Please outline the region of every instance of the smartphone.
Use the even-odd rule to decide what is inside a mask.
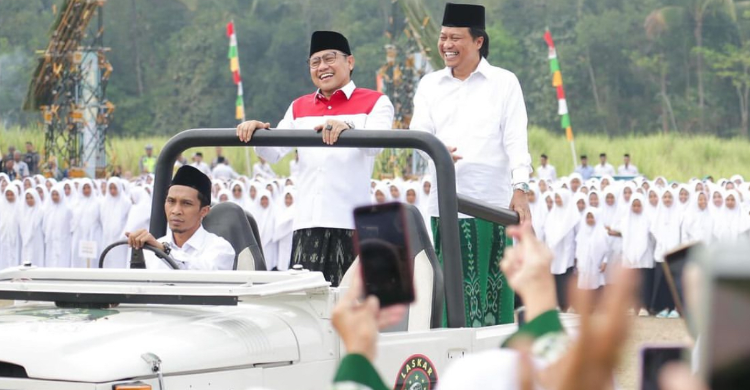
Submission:
[[[703,311],[701,315],[705,325],[701,332],[699,345],[701,358],[699,368],[710,388],[715,390],[726,389],[750,389],[750,338],[748,332],[750,328],[750,257],[750,244],[746,242],[732,244],[728,243],[717,245],[704,253],[702,260],[703,272],[703,284],[707,287],[703,293]]]
[[[402,203],[386,203],[377,205],[359,207],[354,210],[355,230],[355,246],[360,259],[360,266],[366,294],[378,297],[381,307],[397,304],[407,304],[413,302],[415,298],[413,278],[413,262],[410,255],[406,213]]]
[[[640,370],[640,390],[659,390],[660,388],[658,384],[659,374],[661,370],[667,363],[675,361],[681,361],[687,352],[687,347],[683,345],[653,345],[649,346],[645,346],[641,349],[640,358],[641,369]]]

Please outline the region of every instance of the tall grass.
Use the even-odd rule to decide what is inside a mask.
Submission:
[[[624,153],[629,153],[641,172],[651,178],[661,174],[671,180],[686,181],[692,177],[713,176],[717,179],[739,173],[750,180],[750,141],[739,139],[722,139],[710,136],[656,135],[610,138],[606,136],[581,134],[575,138],[576,155],[587,154],[591,165],[597,164],[599,153],[606,152],[610,161],[616,168],[620,163]],[[566,175],[573,171],[572,153],[563,133],[552,133],[539,128],[530,128],[529,133],[529,148],[536,168],[540,153],[548,154],[551,164],[555,165],[559,176]],[[124,171],[137,172],[139,158],[143,155],[145,144],[152,144],[157,154],[170,137],[164,136],[136,138],[111,138],[108,145],[109,161],[111,165],[121,165]],[[9,145],[13,145],[22,150],[24,142],[31,140],[41,152],[44,141],[44,134],[40,129],[4,128],[0,127],[0,149],[5,154]],[[237,172],[246,174],[244,148],[224,148],[224,154]],[[214,147],[190,149],[183,154],[189,159],[194,152],[202,151],[205,161],[210,162],[216,155]],[[289,162],[294,156],[290,154],[273,166],[278,175],[289,175]],[[251,149],[251,166],[257,159]]]

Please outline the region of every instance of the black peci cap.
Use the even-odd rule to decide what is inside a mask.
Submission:
[[[332,31],[315,31],[312,35],[310,45],[310,56],[315,53],[324,50],[338,50],[351,56],[351,52],[348,41],[342,34]]]
[[[485,28],[485,10],[484,6],[479,5],[446,3],[442,25],[446,27],[466,27],[484,30]]]
[[[179,185],[190,187],[196,190],[210,203],[211,195],[211,180],[206,175],[196,168],[185,164],[184,166],[180,167],[173,178],[172,182],[170,186]]]

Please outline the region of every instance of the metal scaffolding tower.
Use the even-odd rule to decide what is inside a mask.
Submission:
[[[65,0],[52,27],[50,43],[40,59],[29,88],[24,108],[28,110],[38,109],[42,112],[45,137],[43,170],[50,175],[53,161],[62,169],[67,167],[72,177],[104,177],[107,163],[106,152],[106,134],[115,106],[106,99],[106,86],[113,68],[106,58],[107,48],[103,46],[103,17],[102,8],[106,0]],[[98,26],[93,30],[89,25],[95,16],[98,20]]]

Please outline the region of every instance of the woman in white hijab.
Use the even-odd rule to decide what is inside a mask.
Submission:
[[[42,209],[46,211],[47,206],[48,208],[49,202],[49,190],[46,185],[39,185],[35,186],[35,190],[36,190],[40,200]]]
[[[654,258],[656,262],[664,262],[664,255],[679,246],[681,237],[680,232],[681,213],[680,206],[676,205],[677,198],[675,195],[676,191],[671,188],[667,188],[662,195],[650,228],[655,240],[655,245]]]
[[[589,207],[588,202],[588,198],[586,194],[580,192],[576,192],[573,196],[573,203],[576,207],[577,211],[578,211],[580,216],[583,216],[583,213],[585,209]]]
[[[741,235],[747,231],[748,227],[747,214],[742,212],[742,207],[740,201],[740,196],[736,190],[729,190],[724,192],[724,205],[720,212],[717,212],[714,222],[714,237],[717,241],[726,242],[736,241]]]
[[[249,200],[246,201],[246,207],[247,205],[246,211],[250,212],[254,216],[259,211],[257,207],[259,203],[258,200],[259,200],[258,195],[263,187],[262,183],[256,181],[252,181],[248,186],[248,194]]]
[[[147,229],[149,228],[151,209],[151,197],[144,187],[138,187],[131,188],[130,197],[133,204],[130,209],[126,223],[126,232],[131,232],[142,229]]]
[[[21,264],[21,241],[20,234],[21,204],[23,200],[19,198],[19,190],[13,185],[8,185],[3,192],[0,202],[0,270],[13,266],[17,266]]]
[[[402,187],[403,182],[399,180],[395,180],[390,183],[388,189],[391,197],[394,201],[403,202],[405,201],[403,191],[403,185]]]
[[[85,268],[89,267],[94,268],[99,267],[96,263],[98,256],[102,249],[102,227],[100,217],[100,199],[96,184],[90,179],[84,178],[81,185],[78,207],[73,211],[72,226],[73,237],[72,237],[71,266],[75,268]],[[93,242],[96,244],[96,258],[88,259],[79,256],[79,248],[82,241]]]
[[[69,268],[71,264],[70,252],[72,236],[71,228],[72,212],[67,203],[63,184],[55,184],[50,192],[50,202],[43,219],[43,223],[45,247],[45,266],[57,268]]]
[[[705,244],[709,244],[713,242],[713,227],[714,221],[709,210],[709,200],[707,195],[703,192],[698,192],[692,201],[685,213],[681,229],[681,241],[685,243],[698,242],[702,242]]]
[[[605,278],[604,274],[607,264],[607,256],[609,252],[607,241],[608,235],[606,230],[599,217],[600,211],[594,208],[587,208],[584,212],[578,228],[578,232],[576,236],[576,266],[578,273],[578,288],[588,290],[596,290],[605,284]]]
[[[21,263],[28,263],[41,267],[45,265],[45,250],[43,229],[44,207],[38,193],[35,189],[29,189],[24,191],[24,195],[20,223],[20,230],[22,242],[21,259]]]
[[[599,196],[599,192],[596,190],[592,189],[587,195],[588,195],[587,200],[589,207],[595,208],[599,208],[601,200]]]
[[[649,218],[650,221],[654,221],[658,210],[662,193],[664,191],[669,188],[661,190],[654,186],[647,191],[647,201],[644,210],[645,215]]]
[[[679,200],[678,206],[680,211],[684,213],[687,208],[689,207],[691,198],[692,197],[692,193],[688,187],[684,184],[680,184],[678,188],[676,193]]]
[[[271,194],[267,189],[263,189],[258,192],[257,197],[258,201],[256,214],[253,215],[258,225],[260,239],[267,270],[272,270],[276,268],[278,263],[278,246],[274,240],[274,231],[276,226],[274,216],[274,211]]]
[[[679,318],[678,314],[666,280],[662,265],[665,260],[665,254],[670,252],[679,246],[681,237],[680,228],[682,215],[676,194],[677,190],[668,187],[662,194],[661,199],[656,216],[651,225],[651,232],[655,240],[654,261],[655,259],[654,289],[650,307],[658,311],[657,318]]]
[[[554,190],[554,205],[547,218],[544,226],[545,242],[552,251],[554,256],[551,266],[551,273],[555,276],[558,300],[558,304],[563,311],[568,310],[567,292],[569,275],[572,275],[575,257],[575,229],[580,220],[580,214],[571,200],[571,192],[565,189]]]
[[[216,203],[221,203],[230,202],[232,197],[232,193],[228,189],[224,188],[219,191],[217,196]]]
[[[126,239],[125,232],[125,226],[132,203],[125,192],[123,183],[119,178],[113,177],[107,181],[106,194],[100,208],[100,216],[103,230],[102,239],[102,245],[105,247],[115,242]],[[106,268],[127,268],[129,261],[127,257],[128,249],[126,246],[122,245],[112,249],[108,254],[104,264]]]
[[[295,192],[293,186],[287,186],[283,194],[282,205],[277,211],[276,225],[275,227],[273,241],[277,243],[277,257],[278,261],[276,267],[280,271],[288,270],[291,258],[291,254],[293,245],[293,228],[294,216],[296,212],[294,201]]]
[[[650,230],[651,222],[644,212],[646,201],[642,194],[636,193],[631,196],[628,211],[620,223],[609,234],[623,237],[622,254],[622,266],[631,269],[639,269],[641,274],[641,284],[642,288],[639,316],[649,316],[648,306],[652,297],[654,268],[654,243]]]
[[[549,213],[546,203],[541,193],[537,183],[529,183],[529,191],[527,194],[527,198],[531,215],[532,226],[536,236],[539,240],[544,241],[544,227],[546,219]]]
[[[246,195],[245,184],[238,180],[233,180],[230,185],[229,188],[232,194],[230,201],[240,206],[246,211],[250,211],[250,207],[248,205],[248,198]]]
[[[599,220],[607,231],[613,228],[618,220],[618,208],[617,193],[614,186],[608,186],[602,193],[599,209],[600,213],[597,220]],[[609,250],[607,255],[608,261],[608,265],[605,273],[605,277],[607,284],[612,283],[616,274],[616,271],[620,264],[622,249],[622,238],[608,234],[607,241]]]
[[[374,191],[372,196],[372,200],[373,204],[380,204],[388,202],[390,199],[390,193],[387,185],[381,182],[377,184]]]

